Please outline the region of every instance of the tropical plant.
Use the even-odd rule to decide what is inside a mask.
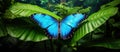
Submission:
[[[88,15],[91,9],[91,6],[86,8],[80,6],[76,7],[68,7],[62,4],[59,4],[55,6],[51,6],[55,8],[55,11],[52,12],[39,6],[31,4],[28,4],[16,2],[11,2],[12,5],[5,10],[4,12],[0,11],[0,37],[6,36],[7,34],[11,36],[12,37],[17,38],[24,41],[40,42],[45,41],[51,41],[52,44],[50,44],[56,46],[52,48],[58,47],[55,45],[59,45],[57,46],[62,48],[57,48],[63,51],[66,47],[68,49],[66,50],[75,49],[76,49],[76,46],[83,46],[87,45],[87,47],[97,46],[100,47],[104,47],[114,49],[120,49],[120,46],[118,46],[120,42],[119,43],[120,39],[119,38],[115,39],[112,39],[114,35],[118,29],[112,29],[116,31],[112,31],[111,29],[111,33],[108,34],[111,34],[112,38],[109,38],[104,41],[103,42],[105,34],[106,33],[110,32],[109,31],[105,31],[103,27],[104,25],[108,30],[108,27],[120,28],[119,27],[119,22],[115,23],[115,19],[113,17],[117,15],[115,14],[118,14],[116,18],[120,17],[119,14],[118,9],[120,8],[116,7],[120,4],[120,1],[118,0],[113,0],[112,2],[102,5],[99,10],[93,13]],[[35,23],[31,20],[30,16],[35,13],[40,13],[49,15],[55,18],[55,19],[60,20],[64,17],[70,14],[77,13],[85,13],[87,17],[79,26],[73,34],[71,38],[67,40],[51,40],[46,36],[46,32],[42,29]],[[96,41],[97,39],[99,42],[100,43],[96,42]],[[0,5],[0,9],[2,6],[3,5]],[[98,40],[103,39],[102,41],[100,41]],[[47,3],[48,0],[46,0]],[[89,39],[90,37],[92,39]],[[107,24],[106,22],[107,20]],[[109,26],[107,27],[105,26]],[[88,36],[89,38],[87,38]],[[57,14],[59,15],[56,15]],[[98,34],[100,35],[97,35]],[[107,46],[108,45],[110,46]]]

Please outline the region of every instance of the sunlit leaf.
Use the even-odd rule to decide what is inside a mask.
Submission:
[[[109,7],[111,8],[106,8],[102,9],[95,13],[94,13],[88,17],[89,18],[85,20],[80,26],[74,34],[74,35],[71,42],[72,43],[74,43],[79,40],[87,34],[93,31],[100,26],[106,22],[109,18],[117,13],[118,9],[117,7]],[[75,44],[73,44],[73,45],[74,45]]]
[[[60,17],[53,13],[45,9],[40,7],[40,6],[28,4],[20,3],[16,3],[14,4],[7,10],[5,15],[3,15],[7,18],[9,18],[13,19],[19,17],[30,17],[32,14],[37,13],[47,14],[57,19],[60,19]]]

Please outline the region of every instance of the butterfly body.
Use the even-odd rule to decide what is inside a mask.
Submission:
[[[72,30],[72,29],[76,28],[81,21],[82,20],[84,19],[84,15],[82,14],[76,14],[72,15],[74,14],[68,16],[65,18],[60,22],[59,22],[55,19],[48,15],[38,14],[34,14],[32,17],[34,20],[35,21],[38,23],[40,27],[46,29],[51,37],[54,39],[58,38],[59,34],[62,39],[67,39],[67,38]]]

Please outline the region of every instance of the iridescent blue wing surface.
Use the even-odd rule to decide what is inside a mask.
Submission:
[[[58,37],[58,32],[59,34],[58,29],[58,23],[55,19],[48,15],[39,14],[36,14],[32,15],[33,20],[38,23],[41,28],[46,29],[51,37],[55,39]]]
[[[70,15],[63,19],[60,23],[60,37],[63,39],[67,39],[70,34],[70,33],[72,30],[72,29],[77,27],[80,22],[84,19],[84,15],[82,14],[74,14]]]

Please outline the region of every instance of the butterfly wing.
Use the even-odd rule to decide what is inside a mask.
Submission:
[[[60,24],[60,37],[64,39],[66,39],[69,35],[73,28],[76,28],[81,21],[83,18],[84,20],[84,15],[82,14],[75,14],[73,15],[74,14],[70,15],[63,19]]]
[[[47,30],[49,34],[52,38],[57,38],[58,36],[58,22],[50,16],[41,14],[35,14],[33,15],[32,16],[33,20],[38,23],[40,27]]]

